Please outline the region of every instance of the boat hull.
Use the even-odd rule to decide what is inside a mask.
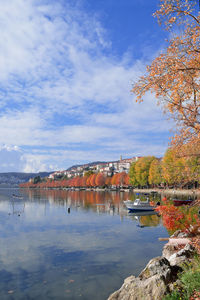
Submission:
[[[127,200],[129,201],[124,201],[124,205],[125,204],[127,209],[132,212],[140,212],[144,211],[142,212],[149,211],[155,211],[153,210],[157,207],[155,206],[151,206],[149,203],[149,202],[144,203],[140,202],[139,204],[138,200],[140,199],[135,200],[138,202],[134,202]]]
[[[189,200],[191,199],[186,200],[182,200],[176,199],[178,200],[173,200],[174,206],[175,206],[190,205],[193,201],[193,199]]]
[[[127,207],[127,209],[131,212],[141,212],[154,211],[155,207],[145,207],[147,208],[143,207]]]

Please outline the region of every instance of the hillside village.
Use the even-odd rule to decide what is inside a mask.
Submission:
[[[101,173],[105,175],[107,177],[111,177],[115,174],[119,173],[124,172],[128,174],[129,172],[130,166],[132,162],[136,162],[139,158],[140,157],[135,157],[123,159],[121,155],[119,160],[118,161],[106,162],[90,163],[82,165],[72,167],[67,170],[61,171],[57,171],[49,175],[48,179],[52,179],[54,180],[65,177],[66,179],[70,179],[77,176],[82,177],[84,176],[86,172],[91,171],[94,173]]]

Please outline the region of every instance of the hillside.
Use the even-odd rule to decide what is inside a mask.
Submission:
[[[0,173],[0,184],[1,186],[8,185],[17,185],[20,183],[26,182],[31,178],[38,176],[43,177],[49,176],[52,172],[47,172],[31,173],[13,172],[10,172],[6,173]]]
[[[108,163],[104,161],[95,161],[97,162],[85,163],[87,164],[74,165],[68,168],[67,171],[69,171],[73,169],[75,169],[79,167],[85,166],[89,166],[87,167],[99,164]]]

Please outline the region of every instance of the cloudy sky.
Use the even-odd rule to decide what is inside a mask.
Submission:
[[[141,104],[136,103],[134,96],[130,91],[133,83],[144,71],[146,66],[165,46],[166,32],[161,29],[152,15],[158,4],[159,0],[8,0],[0,0],[0,121],[1,125],[0,136],[0,172],[16,171],[31,172],[65,169],[72,165],[99,160],[107,161],[119,159],[120,155],[127,157],[147,155],[161,156],[167,148],[172,125],[157,104],[153,94],[146,95],[145,102]]]

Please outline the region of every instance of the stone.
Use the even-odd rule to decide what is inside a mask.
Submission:
[[[168,243],[163,247],[162,256],[169,260],[172,255],[173,255],[180,250],[181,247],[186,247],[186,245],[189,245],[190,241],[188,238],[170,238]]]
[[[173,279],[174,281],[174,271],[171,267],[167,259],[162,257],[158,257],[151,260],[150,261],[145,268],[138,277],[131,276],[127,278],[121,288],[117,291],[112,294],[107,300],[143,300],[141,299],[150,300],[161,300],[164,296],[169,290],[168,283],[169,285]]]
[[[184,263],[188,261],[194,255],[195,249],[191,244],[187,244],[184,248],[178,251],[169,257],[169,261],[171,266],[180,266]]]
[[[156,257],[149,261],[149,262],[143,271],[140,273],[139,278],[142,279],[146,279],[155,275],[162,277],[162,278],[166,283],[170,281],[171,268],[170,267],[169,261],[164,257]]]
[[[177,252],[177,250],[178,250],[176,245],[167,243],[163,248],[162,255],[164,257],[167,259],[169,259],[173,254]]]
[[[170,238],[169,241],[170,244],[183,245],[189,244],[190,240],[189,238],[183,238],[177,237],[179,238]]]
[[[182,230],[177,230],[177,232],[176,230],[172,236],[171,234],[171,238],[179,237],[180,238],[187,238],[188,237],[188,233],[184,232],[180,231]]]
[[[166,286],[163,281],[163,280],[160,279],[158,275],[154,275],[154,276],[149,278],[145,280],[141,280],[138,278],[131,278],[128,284],[126,281],[125,281],[121,288],[117,291],[112,294],[108,299],[109,300],[143,300],[141,299],[150,300],[161,300],[166,292],[167,290]]]
[[[153,258],[139,275],[139,277],[131,276],[125,279],[124,283],[120,289],[109,296],[108,300],[161,300],[168,293],[174,290],[180,283],[177,276],[178,272],[182,271],[182,267],[181,267],[184,262],[188,262],[195,252],[195,248],[190,244],[190,240],[183,236],[178,238],[176,237],[181,235],[178,231],[177,234],[174,238],[170,238],[168,243],[164,246],[162,256],[160,257]],[[184,247],[181,250],[180,247]]]

